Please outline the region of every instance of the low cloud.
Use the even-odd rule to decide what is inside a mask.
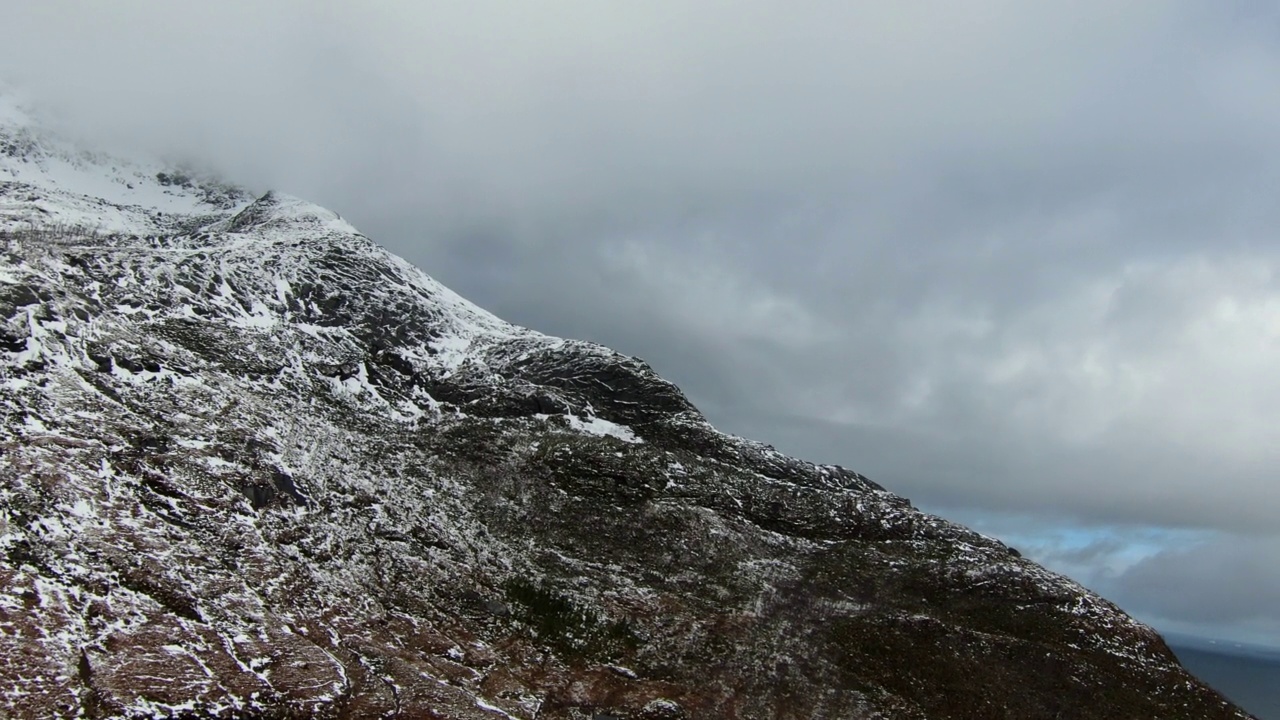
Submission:
[[[1280,580],[1273,569],[1280,565],[1280,541],[1275,538],[1256,538],[1225,535],[1191,547],[1164,550],[1142,559],[1117,577],[1111,585],[1127,599],[1133,609],[1155,616],[1185,623],[1199,623],[1220,625],[1269,623],[1273,632],[1280,631],[1280,622],[1276,622],[1275,608],[1280,606]]]

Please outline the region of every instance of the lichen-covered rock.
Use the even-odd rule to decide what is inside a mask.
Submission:
[[[0,717],[371,717],[672,720],[707,718],[1246,718],[1183,670],[1158,636],[1099,596],[1018,556],[1003,544],[924,513],[855,472],[801,461],[712,429],[685,397],[643,363],[589,343],[556,339],[507,324],[460,298],[320,208],[276,194],[249,203],[238,191],[167,173],[156,186],[189,208],[163,211],[70,192],[48,173],[0,183],[7,214],[0,225],[0,659]],[[31,222],[45,215],[73,218],[101,211],[109,231]],[[38,151],[9,138],[6,163]]]

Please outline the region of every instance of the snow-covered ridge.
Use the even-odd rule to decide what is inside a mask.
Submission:
[[[22,223],[62,223],[97,228],[107,233],[150,234],[164,229],[164,214],[194,215],[246,206],[253,199],[248,192],[204,173],[148,159],[126,159],[87,149],[44,128],[16,95],[0,90],[0,182],[20,183],[23,187],[40,189],[42,197],[27,197],[11,187],[0,200],[0,223],[10,226]]]
[[[87,149],[44,128],[19,94],[0,85],[0,231],[43,230],[73,231],[100,240],[102,249],[156,251],[156,275],[167,276],[165,254],[174,257],[209,252],[226,253],[229,267],[244,259],[236,254],[245,252],[277,267],[267,298],[308,260],[304,251],[291,258],[287,249],[308,242],[348,243],[353,250],[369,254],[399,270],[396,281],[419,290],[487,329],[511,332],[511,327],[444,288],[419,270],[369,243],[358,231],[332,210],[274,191],[255,199],[249,192],[188,168],[175,168],[157,160],[117,157]],[[244,297],[250,307],[257,300]]]
[[[508,324],[453,293],[416,268],[373,244],[334,212],[286,195],[269,193],[246,206],[210,215],[187,216],[187,232],[172,234],[184,218],[174,213],[149,214],[130,207],[96,206],[90,200],[24,185],[0,183],[0,197],[7,196],[22,218],[8,223],[16,238],[37,237],[43,232],[55,238],[61,256],[76,256],[77,268],[58,261],[43,268],[24,263],[12,267],[1,282],[75,285],[78,272],[85,267],[112,279],[111,286],[90,282],[94,301],[105,304],[97,323],[144,318],[152,322],[181,318],[220,319],[231,327],[270,330],[285,344],[301,335],[324,336],[331,344],[360,327],[371,329],[393,307],[403,314],[400,320],[415,319],[420,324],[405,332],[399,351],[415,363],[450,370],[459,367],[487,345],[517,337],[546,345],[560,341]],[[92,226],[78,220],[80,211],[119,218],[124,227],[152,232],[126,235],[105,224]],[[331,306],[345,306],[350,328],[335,324]],[[148,298],[148,308],[130,310],[127,298]]]
[[[61,255],[43,268],[22,263],[2,275],[0,283],[74,287],[87,283],[97,305],[93,326],[199,318],[223,322],[229,328],[271,333],[276,354],[257,352],[258,360],[284,366],[317,363],[340,367],[358,365],[335,387],[354,399],[378,406],[391,417],[415,420],[438,404],[420,387],[394,397],[369,382],[360,336],[394,336],[398,361],[420,373],[430,372],[445,378],[459,372],[478,377],[494,376],[511,357],[511,341],[520,339],[523,357],[542,349],[565,347],[564,341],[509,324],[457,295],[414,266],[374,244],[333,211],[283,193],[269,192],[255,199],[242,190],[152,161],[131,161],[85,150],[44,130],[12,100],[0,95],[8,122],[0,125],[0,230],[16,238],[53,237]],[[96,366],[82,339],[33,344],[16,360],[88,368]],[[585,424],[571,426],[586,434],[604,427],[585,409]],[[576,343],[577,351],[589,354],[611,353],[586,343]],[[59,329],[76,338],[75,322]],[[76,256],[75,267],[65,264],[68,255]],[[33,320],[33,333],[40,333],[40,320]]]

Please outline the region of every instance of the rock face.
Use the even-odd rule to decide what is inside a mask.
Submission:
[[[552,338],[500,321],[378,247],[329,211],[280,195],[259,197],[183,174],[74,153],[32,129],[12,107],[0,138],[0,653],[0,717],[564,718],[1247,718],[1185,672],[1157,635],[1103,599],[991,539],[926,514],[853,471],[808,463],[713,429],[679,391],[640,361],[589,343]]]

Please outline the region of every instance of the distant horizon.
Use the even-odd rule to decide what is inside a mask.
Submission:
[[[1254,658],[1260,656],[1264,659],[1280,662],[1280,645],[1272,645],[1260,644],[1224,638],[1216,638],[1194,635],[1178,631],[1164,631],[1155,625],[1151,626],[1163,637],[1170,646],[1193,647],[1208,651],[1220,651],[1225,654],[1238,655],[1244,654]]]

